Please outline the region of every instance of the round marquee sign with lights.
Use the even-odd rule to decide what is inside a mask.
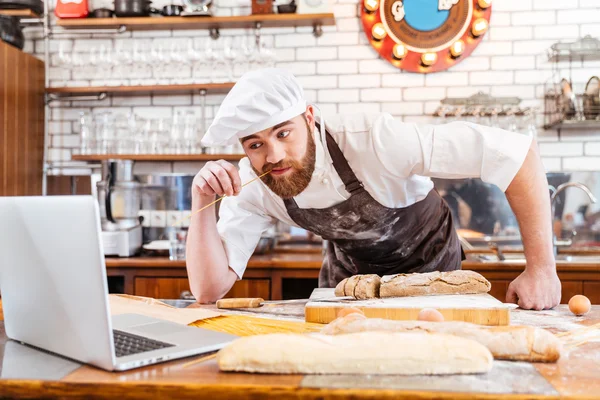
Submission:
[[[469,55],[477,46],[488,29],[491,12],[491,0],[363,0],[361,15],[364,31],[372,45],[381,56],[397,67],[406,71],[425,73],[436,72],[448,69]]]

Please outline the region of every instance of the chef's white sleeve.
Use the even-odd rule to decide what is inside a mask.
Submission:
[[[440,125],[407,123],[398,120],[385,113],[373,125],[373,147],[382,163],[392,174],[402,177],[417,175],[449,179],[472,178],[481,178],[484,182],[495,184],[503,191],[507,189],[523,163],[530,147],[532,139],[526,135],[467,122],[454,122]]]
[[[242,190],[239,196],[235,196],[227,197],[221,201],[219,212],[219,219],[217,223],[217,228],[227,256],[229,266],[238,276],[238,280],[241,279],[247,266],[248,261],[252,255],[263,233],[275,224],[275,220],[264,212],[264,210],[253,201],[253,195],[256,194],[251,185]]]

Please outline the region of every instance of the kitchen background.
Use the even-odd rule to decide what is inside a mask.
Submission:
[[[380,57],[367,41],[362,29],[356,0],[334,0],[335,26],[324,26],[322,37],[314,38],[312,27],[290,28],[262,28],[262,38],[266,55],[263,64],[287,68],[298,76],[305,88],[307,98],[318,103],[324,114],[386,111],[407,122],[430,122],[443,97],[464,97],[481,91],[496,96],[516,96],[524,100],[520,105],[543,108],[544,83],[551,78],[553,65],[547,61],[546,52],[553,43],[571,41],[586,35],[600,37],[600,0],[498,0],[494,2],[489,32],[470,56],[448,71],[426,75],[401,72]],[[199,75],[186,62],[175,56],[170,61],[149,65],[153,50],[155,58],[172,52],[183,57],[192,45],[199,59],[205,54],[208,41],[216,53],[221,54],[231,48],[238,53],[236,60],[244,59],[242,49],[245,43],[252,43],[254,30],[223,30],[218,41],[209,42],[208,30],[189,30],[129,32],[123,34],[55,37],[49,42],[52,65],[49,71],[51,86],[77,86],[126,84],[187,83]],[[168,96],[114,97],[95,102],[52,102],[49,129],[51,141],[48,160],[56,164],[51,174],[91,174],[85,162],[69,161],[81,145],[79,117],[82,110],[97,114],[107,111],[125,115],[131,112],[143,119],[172,118],[179,111],[190,111],[201,117],[200,95]],[[538,127],[537,132],[544,164],[548,171],[600,170],[600,132],[594,129],[556,132]],[[196,162],[136,162],[134,172],[197,172],[203,164]],[[572,76],[575,92],[582,93],[589,78],[600,73],[600,61],[572,65]],[[214,15],[246,15],[250,13],[250,3],[242,0],[215,0]],[[205,125],[209,124],[224,95],[208,95]],[[43,58],[44,42],[40,39],[27,41],[25,50]],[[109,0],[91,0],[90,11],[102,7],[113,8]],[[145,48],[149,59],[139,62],[129,61]],[[115,65],[109,68],[106,61],[98,61],[107,49]],[[171,1],[153,1],[152,6],[160,9]],[[568,77],[568,63],[562,63],[561,76]],[[25,30],[28,38],[36,38],[35,30]],[[228,80],[218,70],[213,79]],[[62,170],[58,167],[64,164],[81,168]],[[125,59],[130,63],[123,66],[119,61]],[[160,81],[150,77],[153,71]]]
[[[506,117],[498,119],[501,126],[537,136],[550,184],[557,188],[566,183],[583,182],[600,199],[600,121],[587,121],[589,128],[565,129],[544,129],[544,96],[551,82],[558,84],[562,78],[573,79],[573,92],[582,95],[591,77],[600,75],[600,61],[549,63],[547,51],[557,42],[570,43],[587,36],[600,38],[600,0],[494,0],[489,30],[472,54],[448,70],[427,75],[403,72],[381,58],[367,40],[359,18],[359,0],[334,0],[335,26],[323,26],[323,35],[315,38],[312,28],[262,28],[260,46],[254,46],[254,29],[221,29],[219,40],[211,40],[209,30],[132,31],[123,33],[55,34],[49,42],[49,84],[50,88],[200,83],[233,81],[248,69],[271,65],[290,69],[303,83],[308,100],[316,102],[325,116],[336,113],[387,112],[404,121],[442,123],[451,119],[433,116],[443,99],[469,96],[479,93],[500,97],[516,96],[522,100],[519,107],[537,110],[536,119]],[[49,125],[48,162],[51,167],[50,194],[93,193],[99,197],[104,254],[122,256],[106,258],[111,291],[163,298],[185,297],[189,288],[184,259],[185,229],[167,229],[189,213],[189,184],[204,163],[187,161],[167,162],[146,161],[105,163],[71,160],[78,153],[200,153],[239,153],[239,148],[199,149],[197,142],[222,102],[224,94],[188,95],[109,96],[101,100],[54,100],[49,103]],[[504,195],[496,187],[477,180],[436,181],[436,187],[450,205],[465,247],[476,245],[467,267],[476,270],[487,262],[500,262],[488,277],[493,280],[494,296],[503,299],[510,281],[516,277],[524,261],[519,249],[520,239],[516,222]],[[560,240],[557,266],[563,285],[563,300],[581,292],[600,304],[598,276],[585,272],[600,246],[600,203],[592,204],[586,190],[561,190],[552,203],[555,207],[554,232]],[[288,240],[280,240],[274,257],[251,257],[245,279],[237,283],[228,295],[233,297],[306,298],[315,286],[322,259],[320,245],[300,247],[303,254]],[[249,0],[217,0],[211,11],[218,16],[251,14]],[[257,253],[268,251],[278,239],[289,239],[288,233],[296,233],[303,243],[314,240],[302,231],[279,230],[262,236]],[[26,28],[26,51],[44,60],[45,44],[38,28]],[[4,188],[19,187],[20,178],[0,170],[4,175]],[[88,9],[114,8],[110,0],[92,0]],[[582,262],[583,270],[575,270],[573,257],[588,251],[592,255]],[[18,141],[10,138],[4,154],[18,153]],[[499,248],[518,266],[508,270],[501,257]],[[159,10],[172,0],[156,1],[151,5]],[[144,239],[143,254],[163,257],[136,257]],[[108,187],[112,188],[112,201],[105,202]],[[103,133],[102,140],[95,142],[93,132]],[[465,120],[489,122],[470,115]],[[60,31],[52,14],[54,33]],[[144,217],[141,227],[138,214]]]

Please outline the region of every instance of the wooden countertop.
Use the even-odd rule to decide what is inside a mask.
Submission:
[[[322,263],[322,255],[319,253],[281,253],[277,252],[267,255],[255,255],[250,258],[248,265],[249,269],[255,268],[270,269],[313,269],[320,270]],[[122,258],[106,257],[106,268],[186,268],[185,260],[169,260],[168,257],[140,257]],[[504,271],[522,271],[524,267],[524,263],[507,261],[503,262],[496,262],[490,261],[484,262],[465,260],[462,264],[463,269],[467,269],[479,271],[496,271],[500,269]],[[562,272],[600,272],[600,262],[596,263],[574,262],[565,262],[559,261],[557,264],[557,271]]]
[[[47,381],[20,379],[0,380],[0,397],[21,398],[39,398],[43,397],[113,399],[171,398],[184,399],[349,399],[465,399],[469,398],[488,399],[500,397],[510,399],[560,399],[600,398],[600,339],[572,348],[557,364],[537,364],[502,362],[495,361],[495,366],[501,366],[500,374],[504,368],[516,368],[527,372],[518,378],[509,380],[498,386],[489,374],[474,376],[424,377],[334,376],[268,375],[219,372],[215,359],[193,364],[189,362],[201,357],[193,357],[119,373],[110,373],[84,365],[61,379]],[[553,331],[575,330],[600,322],[600,306],[594,306],[591,312],[583,317],[576,317],[569,313],[564,305],[554,310],[541,312],[518,310],[512,312],[513,322],[544,326]],[[0,346],[6,342],[4,325],[0,322]],[[408,382],[409,388],[400,388],[398,382]],[[511,389],[499,389],[503,385],[508,385]],[[2,359],[4,369],[8,360]],[[1,351],[2,356],[6,357],[5,351]]]
[[[321,269],[322,257],[320,253],[274,253],[267,255],[255,255],[251,257],[248,264],[248,268],[261,268],[282,269],[286,268],[303,269]],[[180,268],[185,268],[186,264],[185,260],[171,260],[167,257],[151,257],[144,256],[140,257],[120,258],[110,257],[106,257],[105,261],[107,268],[136,268],[163,268],[167,267]]]

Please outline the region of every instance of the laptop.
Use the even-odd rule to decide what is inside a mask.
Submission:
[[[56,354],[110,371],[121,371],[169,360],[216,351],[233,341],[237,336],[179,324],[135,314],[110,315],[104,255],[102,250],[99,209],[94,196],[32,196],[28,197],[0,197],[0,286],[6,333],[9,338]]]

